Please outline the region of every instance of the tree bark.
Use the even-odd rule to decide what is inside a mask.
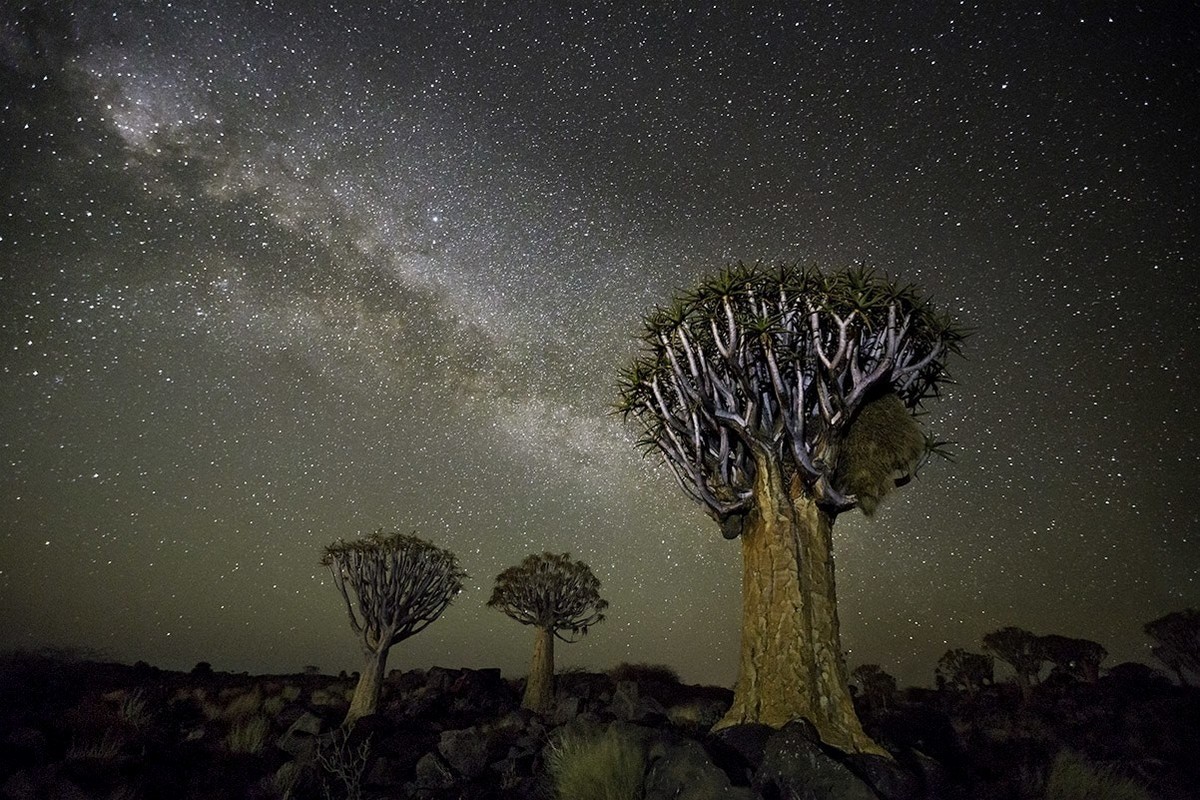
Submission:
[[[381,698],[384,672],[388,654],[388,647],[381,647],[377,652],[366,649],[364,663],[348,712],[341,726],[349,730],[358,719],[376,713]]]
[[[522,707],[543,714],[553,712],[554,700],[554,635],[550,628],[535,625],[536,638],[523,700]]]
[[[743,615],[740,666],[732,707],[713,730],[742,723],[763,723],[777,728],[798,717],[810,720],[825,743],[844,751],[889,755],[864,733],[851,701],[846,665],[842,657],[831,545],[833,517],[821,509],[796,479],[786,489],[780,466],[773,458],[761,458],[756,460],[755,502],[742,533],[743,565]]]

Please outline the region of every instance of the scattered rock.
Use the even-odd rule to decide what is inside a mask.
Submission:
[[[609,706],[610,713],[618,720],[633,722],[646,722],[665,717],[665,710],[661,704],[653,698],[640,694],[637,683],[632,681],[619,681]]]
[[[752,787],[761,797],[786,797],[792,800],[878,800],[877,794],[847,767],[825,752],[811,724],[804,720],[797,720],[787,724],[767,741],[762,762],[753,778]]]
[[[732,786],[728,775],[713,763],[701,744],[693,740],[659,732],[651,742],[647,752],[648,767],[644,787],[644,800],[672,800],[683,797],[693,800],[754,800],[754,795],[749,789]]]
[[[416,764],[416,786],[421,789],[431,789],[438,790],[450,788],[457,782],[449,766],[436,753],[431,752],[422,757]]]
[[[440,735],[437,747],[438,751],[445,761],[460,775],[469,780],[479,777],[487,767],[489,755],[489,736],[478,728],[446,731]]]
[[[276,747],[294,757],[310,754],[316,746],[317,738],[321,732],[323,723],[321,718],[310,712],[305,712],[294,721],[276,742]]]

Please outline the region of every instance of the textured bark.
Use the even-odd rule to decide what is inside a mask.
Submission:
[[[864,733],[852,705],[846,667],[841,652],[831,545],[832,517],[821,509],[796,480],[787,488],[776,460],[763,457],[756,462],[755,503],[743,530],[743,616],[740,666],[732,708],[713,730],[742,723],[763,723],[777,728],[800,716],[812,722],[825,743],[844,751],[889,755]]]
[[[534,649],[522,704],[522,707],[540,713],[548,713],[554,710],[554,635],[551,629],[539,626],[533,626],[536,634]]]
[[[382,647],[374,652],[367,650],[363,667],[347,714],[342,724],[347,729],[351,728],[358,719],[376,713],[382,694],[383,677],[389,648]]]

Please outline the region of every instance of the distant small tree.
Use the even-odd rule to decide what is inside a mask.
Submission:
[[[1010,626],[985,634],[982,638],[984,648],[1012,667],[1023,699],[1028,699],[1031,688],[1041,669],[1044,659],[1039,643],[1039,637],[1031,632],[1014,626]]]
[[[939,660],[935,673],[938,680],[953,689],[964,692],[968,697],[974,697],[984,686],[991,685],[994,679],[994,660],[992,655],[971,652],[961,648],[947,651]]]
[[[358,718],[375,713],[381,696],[383,675],[390,647],[418,633],[438,618],[461,589],[465,573],[459,568],[454,554],[414,536],[380,531],[350,543],[340,539],[324,549],[321,563],[330,569],[336,587],[342,595],[353,631],[359,636],[365,660],[343,727],[350,728]]]
[[[488,606],[499,610],[520,623],[534,627],[536,638],[522,706],[540,713],[552,711],[554,696],[554,637],[570,643],[587,634],[589,628],[603,620],[608,603],[599,596],[600,583],[586,563],[572,560],[569,554],[547,553],[528,556],[521,564],[508,568],[499,574]]]
[[[863,664],[855,668],[851,673],[850,678],[856,682],[866,698],[871,710],[887,709],[897,690],[897,683],[895,678],[876,664]]]
[[[1084,682],[1093,683],[1099,679],[1099,667],[1108,654],[1106,649],[1098,643],[1090,640],[1074,638],[1053,634],[1038,637],[1038,647],[1043,657],[1055,665],[1058,670]]]
[[[1181,684],[1189,685],[1184,672],[1189,671],[1196,676],[1200,676],[1200,610],[1190,608],[1173,612],[1147,623],[1144,627],[1145,633],[1157,642],[1151,651],[1163,664],[1176,673]]]

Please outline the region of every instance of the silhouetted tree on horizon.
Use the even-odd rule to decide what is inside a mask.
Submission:
[[[1190,685],[1184,672],[1188,671],[1200,677],[1200,610],[1189,608],[1172,612],[1145,624],[1143,631],[1157,643],[1150,649],[1154,656],[1176,674],[1181,684]]]
[[[465,574],[458,566],[455,555],[415,536],[398,533],[385,533],[381,530],[363,538],[348,542],[340,540],[324,548],[321,564],[329,568],[335,585],[344,599],[351,626],[359,638],[364,656],[364,664],[343,726],[349,728],[361,717],[375,713],[381,696],[384,671],[389,650],[392,646],[418,633],[438,618],[461,589]]]
[[[1049,661],[1062,672],[1084,682],[1093,683],[1099,679],[1099,671],[1100,665],[1108,655],[1106,648],[1096,642],[1090,640],[1063,636],[1055,634],[1038,636],[1037,646],[1045,660]]]
[[[587,634],[589,628],[603,620],[608,603],[599,596],[600,583],[586,563],[572,560],[568,553],[558,554],[546,553],[529,555],[518,565],[506,569],[498,575],[488,606],[499,610],[520,623],[533,626],[535,630],[535,642],[522,707],[545,714],[553,710],[554,694],[554,638],[570,643]]]
[[[1027,630],[1012,625],[983,635],[982,642],[985,649],[1013,668],[1017,684],[1020,689],[1023,701],[1028,699],[1032,685],[1036,680],[1045,659],[1039,644],[1039,637]]]
[[[877,664],[863,664],[856,667],[851,673],[850,677],[859,687],[872,711],[887,710],[897,690],[897,683],[894,677]]]
[[[973,697],[984,687],[992,684],[994,680],[994,661],[992,655],[971,652],[961,648],[948,650],[940,659],[934,673],[939,683],[964,692],[969,697]]]
[[[889,282],[862,268],[828,275],[814,269],[746,267],[740,264],[710,278],[644,320],[643,351],[622,375],[619,411],[642,426],[641,446],[662,456],[681,488],[710,514],[729,540],[741,536],[743,559],[742,649],[733,705],[714,729],[742,723],[763,723],[777,727],[802,716],[812,722],[825,742],[843,750],[886,754],[863,731],[852,705],[840,642],[832,553],[832,526],[838,514],[857,507],[870,514],[891,489],[908,481],[926,457],[941,448],[924,436],[912,414],[946,382],[945,362],[966,335],[951,319],[937,315],[912,287]]]

